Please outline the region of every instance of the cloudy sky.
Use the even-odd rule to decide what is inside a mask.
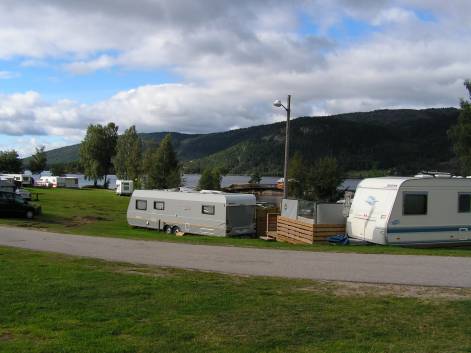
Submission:
[[[412,108],[457,106],[460,98],[466,96],[462,80],[471,76],[471,0],[289,0],[134,0],[0,0],[0,150],[16,148],[22,156],[29,155],[35,146],[46,145],[47,149],[79,142],[88,124],[115,121],[122,131],[134,123],[140,131],[176,131],[194,133],[219,131],[282,120],[285,112],[271,106],[276,97],[285,100],[288,93],[293,95],[293,116],[321,115],[388,108]]]

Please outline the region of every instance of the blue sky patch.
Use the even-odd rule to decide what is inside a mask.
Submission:
[[[22,66],[23,58],[9,61],[0,61],[0,71],[7,71],[13,73],[15,77],[0,80],[0,93],[7,94],[30,91],[40,92],[43,99],[50,102],[65,99],[75,100],[84,103],[94,103],[106,99],[120,91],[127,90],[144,85],[181,82],[181,78],[170,70],[157,70],[110,68],[79,75],[68,72],[64,67],[67,62],[55,60],[47,60],[44,65],[32,66]]]

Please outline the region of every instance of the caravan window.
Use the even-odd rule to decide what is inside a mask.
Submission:
[[[136,205],[135,205],[137,210],[146,210],[147,208],[147,201],[145,200],[136,200]]]
[[[155,201],[154,204],[154,209],[159,210],[164,210],[165,208],[165,203],[162,201]]]
[[[215,214],[215,206],[213,205],[203,205],[202,208],[202,214],[213,215]]]
[[[403,215],[427,215],[427,201],[428,195],[425,193],[405,193],[403,200]]]
[[[461,213],[470,213],[471,211],[471,194],[467,193],[462,193],[458,194],[458,212]]]

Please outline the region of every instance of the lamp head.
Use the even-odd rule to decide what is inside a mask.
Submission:
[[[280,100],[276,100],[273,102],[273,106],[277,107],[281,107],[282,105],[281,101]]]

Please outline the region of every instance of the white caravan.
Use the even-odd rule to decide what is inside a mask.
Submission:
[[[116,194],[119,195],[130,195],[133,193],[134,189],[134,185],[132,180],[116,180]]]
[[[471,243],[471,179],[451,177],[424,175],[413,177],[389,177],[364,179],[358,186],[350,209],[346,227],[348,236],[379,244],[408,245],[435,244]]]
[[[2,174],[2,179],[7,179],[7,180],[20,182],[22,186],[31,186],[32,184],[32,179],[31,175],[23,174]]]
[[[43,186],[57,188],[79,188],[79,184],[78,179],[77,177],[70,177],[48,176],[41,176],[39,181],[37,182],[38,186]]]
[[[218,236],[226,236],[250,234],[255,233],[255,216],[256,200],[254,195],[248,194],[229,194],[218,192],[179,192],[160,190],[135,190],[132,195],[128,208],[127,215],[128,224],[132,226],[151,228],[165,231],[169,233],[176,233],[180,231],[187,233]]]

